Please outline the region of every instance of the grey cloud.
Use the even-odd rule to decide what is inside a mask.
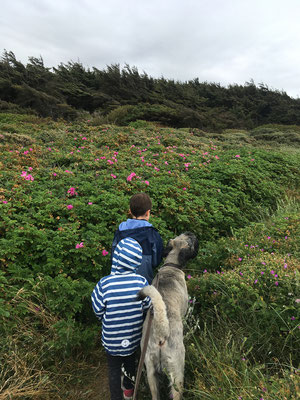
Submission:
[[[232,83],[242,84],[252,78],[256,83],[263,82],[270,87],[284,90],[296,98],[300,93],[300,78],[298,72],[300,57],[299,47],[300,39],[300,4],[298,0],[288,0],[284,3],[280,0],[184,0],[126,0],[59,0],[2,0],[0,20],[0,49],[12,50],[21,61],[26,62],[28,57],[42,55],[47,66],[55,66],[62,62],[80,60],[85,66],[102,68],[113,63],[134,65],[155,77],[164,76],[171,79],[187,80],[197,77],[203,81],[219,82],[225,85]]]

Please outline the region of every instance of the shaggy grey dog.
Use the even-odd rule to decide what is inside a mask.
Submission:
[[[147,371],[147,376],[152,396],[152,400],[160,400],[159,391],[158,378],[159,372],[166,372],[170,380],[172,398],[176,400],[180,400],[182,394],[184,377],[185,348],[183,342],[183,324],[182,319],[187,310],[188,304],[188,296],[184,273],[181,269],[189,259],[196,257],[198,250],[198,241],[194,234],[189,232],[186,232],[169,241],[165,250],[166,260],[153,281],[152,285],[142,289],[139,294],[142,299],[147,296],[151,297],[154,313],[153,321],[151,327],[149,340],[145,358],[145,363]],[[144,325],[141,346],[143,348],[145,337],[145,333],[149,318],[149,312]]]

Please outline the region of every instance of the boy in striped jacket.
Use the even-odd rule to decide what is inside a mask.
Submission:
[[[102,343],[106,351],[108,363],[111,400],[129,399],[133,396],[133,390],[134,386],[131,378],[135,376],[135,352],[139,346],[142,334],[142,328],[146,310],[150,307],[151,301],[148,297],[143,300],[137,300],[137,293],[144,287],[148,285],[147,279],[136,273],[137,268],[141,265],[142,257],[142,249],[140,245],[136,240],[129,237],[122,240],[118,243],[113,254],[111,274],[102,278],[95,287],[92,293],[92,307],[98,319],[102,321]],[[121,368],[123,364],[125,373],[124,374],[123,386],[121,389]]]

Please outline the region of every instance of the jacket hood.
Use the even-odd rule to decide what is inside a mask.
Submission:
[[[143,227],[147,227],[152,226],[152,224],[145,220],[131,219],[127,219],[126,221],[122,222],[119,226],[119,230],[122,231],[126,230],[139,228]]]
[[[125,238],[120,241],[117,245],[113,254],[112,263],[112,274],[116,274],[135,273],[137,269],[142,263],[142,248],[138,242],[134,239],[130,238]]]

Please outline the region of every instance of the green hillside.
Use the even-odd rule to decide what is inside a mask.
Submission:
[[[269,124],[249,129],[230,129],[209,132],[198,128],[172,128],[138,119],[122,127],[101,122],[97,116],[72,122],[22,114],[1,112],[0,117],[0,235],[0,317],[0,364],[0,399],[44,399],[83,400],[107,396],[103,354],[99,338],[100,328],[91,310],[90,294],[97,281],[110,271],[109,253],[114,232],[120,222],[127,218],[129,198],[138,191],[146,191],[154,201],[151,221],[165,241],[187,230],[196,233],[200,243],[199,256],[187,266],[186,276],[190,297],[190,308],[185,324],[186,366],[184,399],[236,400],[240,399],[295,400],[299,391],[299,348],[300,166],[300,128],[296,125]],[[151,399],[144,379],[140,391],[142,399]],[[94,378],[102,379],[102,393]]]

